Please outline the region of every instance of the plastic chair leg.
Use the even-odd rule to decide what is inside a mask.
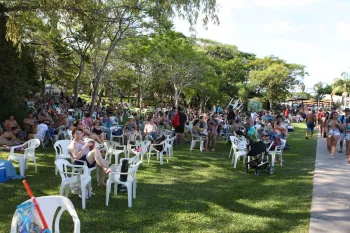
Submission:
[[[130,187],[132,183],[130,183],[126,185],[127,189],[128,197],[128,207],[131,208],[132,206],[132,187]]]
[[[234,167],[235,168],[236,168],[238,157],[239,159],[239,156],[235,156]]]
[[[133,183],[132,187],[133,185],[133,197],[135,200],[136,196],[136,180],[134,180]]]
[[[108,206],[109,202],[109,198],[111,190],[111,183],[109,179],[108,178],[106,185],[106,206]]]

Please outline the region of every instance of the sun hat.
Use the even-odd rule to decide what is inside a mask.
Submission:
[[[134,117],[135,116],[131,115],[130,114],[129,119],[134,119]]]

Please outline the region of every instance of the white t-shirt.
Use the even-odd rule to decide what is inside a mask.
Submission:
[[[46,124],[42,123],[38,125],[37,128],[37,134],[40,135],[41,139],[44,139],[47,129],[48,131],[48,126]]]

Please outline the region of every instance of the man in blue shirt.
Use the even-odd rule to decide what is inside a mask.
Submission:
[[[338,119],[338,120],[341,124],[346,125],[347,121],[348,117],[349,119],[350,113],[350,109],[348,108],[345,109],[345,113],[344,115],[340,115]],[[345,132],[341,130],[341,133],[339,141],[340,148],[341,149],[337,152],[342,153],[343,146],[343,142],[345,138]],[[347,152],[347,147],[346,150]]]

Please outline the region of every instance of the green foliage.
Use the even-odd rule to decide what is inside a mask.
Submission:
[[[289,64],[282,60],[274,57],[268,57],[261,59],[256,59],[250,62],[251,70],[249,74],[249,83],[255,88],[256,92],[262,94],[262,100],[270,102],[270,107],[274,103],[285,100],[290,93],[292,89],[301,84],[303,78],[306,74],[304,66],[296,64]]]
[[[331,94],[332,92],[332,87],[329,85],[322,82],[317,82],[313,87],[314,92],[315,94],[314,96],[315,100],[319,100],[320,101],[324,98],[326,94]]]
[[[24,97],[28,95],[29,91],[36,92],[38,89],[37,74],[36,65],[30,49],[25,47],[20,55],[13,46],[11,42],[5,39],[6,31],[6,17],[0,13],[0,70],[1,78],[0,78],[2,85],[1,84],[0,98],[2,103],[11,104],[16,106],[24,101]]]

